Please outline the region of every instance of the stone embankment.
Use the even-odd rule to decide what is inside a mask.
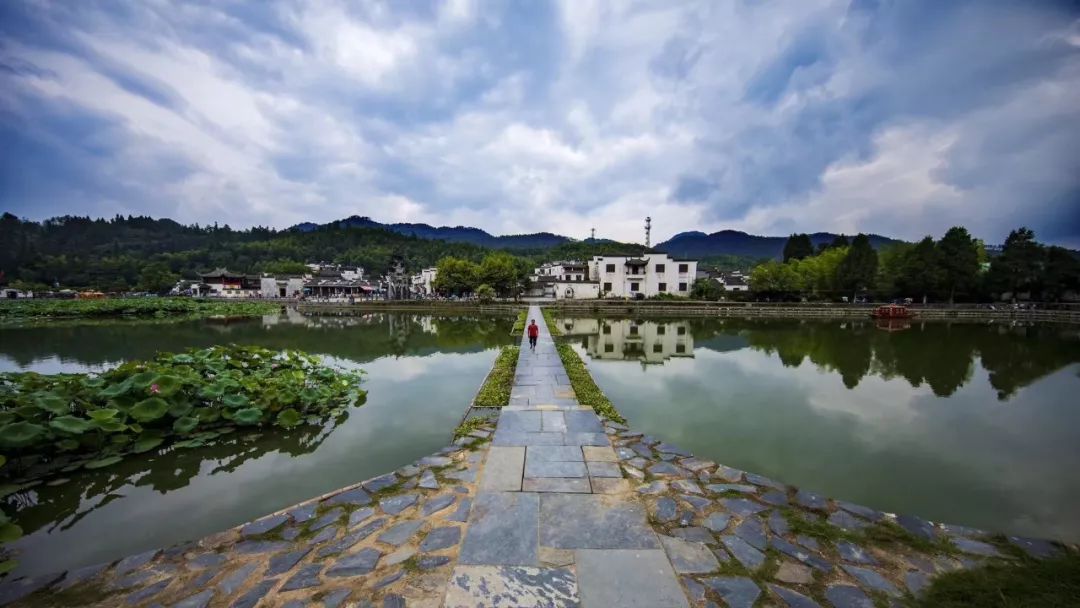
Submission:
[[[201,540],[49,577],[11,581],[0,586],[0,602],[26,606],[234,607],[373,606],[393,607],[554,606],[680,608],[685,606],[748,608],[765,605],[794,608],[898,606],[903,599],[917,595],[939,574],[991,562],[1049,557],[1077,549],[1048,541],[994,535],[973,529],[880,512],[698,458],[675,445],[602,419],[579,405],[545,326],[535,351],[522,344],[512,400],[493,425],[482,426],[439,453],[401,469]]]

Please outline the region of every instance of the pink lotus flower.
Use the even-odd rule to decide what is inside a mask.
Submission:
[[[153,394],[158,394],[160,393],[160,389],[159,385],[155,383],[150,386],[150,392]]]

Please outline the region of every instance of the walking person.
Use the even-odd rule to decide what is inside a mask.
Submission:
[[[538,340],[539,328],[534,319],[533,319],[527,329],[527,333],[530,346],[530,349],[534,351]]]

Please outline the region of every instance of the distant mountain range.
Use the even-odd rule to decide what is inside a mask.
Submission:
[[[303,223],[293,226],[290,230],[309,232],[320,229],[349,228],[371,228],[382,229],[409,236],[458,243],[467,243],[490,248],[513,249],[542,249],[551,248],[574,240],[567,237],[545,232],[530,234],[495,236],[479,228],[461,226],[453,227],[434,227],[428,224],[406,223],[383,224],[364,216],[353,216],[326,224]]]
[[[331,229],[358,228],[382,229],[405,235],[421,238],[471,244],[490,248],[523,250],[528,249],[541,250],[576,241],[571,238],[546,232],[527,234],[496,236],[475,227],[434,227],[428,224],[408,223],[383,224],[365,216],[353,216],[325,224],[303,223],[293,226],[290,230],[302,232]],[[725,230],[709,234],[696,231],[679,233],[669,240],[656,245],[654,249],[680,257],[704,258],[731,255],[755,258],[780,258],[788,237],[758,236],[739,231]],[[832,242],[838,235],[833,233],[821,232],[809,235],[816,248],[819,244]],[[901,241],[873,234],[869,236],[872,246],[878,248]],[[585,239],[586,243],[601,243],[613,241]]]
[[[654,248],[678,257],[703,258],[725,255],[735,255],[756,258],[771,258],[780,259],[788,237],[759,236],[732,230],[725,230],[710,234],[694,231],[679,233],[669,240],[659,244]],[[814,246],[831,243],[838,235],[833,233],[820,232],[809,235]],[[901,241],[874,234],[868,235],[873,248],[878,249]]]

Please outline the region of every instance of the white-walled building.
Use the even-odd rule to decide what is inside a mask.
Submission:
[[[589,279],[587,263],[578,261],[555,261],[545,263],[538,267],[534,271],[534,277],[551,277],[556,280],[575,281],[581,281]]]
[[[747,279],[742,273],[737,271],[729,274],[722,274],[714,279],[727,291],[737,292],[742,291],[749,291],[749,287]]]
[[[688,321],[636,321],[632,320],[555,318],[555,324],[567,338],[584,337],[583,345],[590,357],[595,359],[637,361],[646,364],[660,364],[671,358],[693,357],[694,342]]]
[[[279,277],[271,276],[263,276],[261,279],[260,291],[263,298],[294,298],[303,295],[305,280],[303,276],[283,276]]]
[[[437,277],[437,267],[422,269],[420,273],[412,276],[411,282],[414,293],[422,295],[429,296],[434,293],[433,283]]]
[[[665,253],[648,253],[640,256],[594,256],[588,264],[590,278],[599,285],[599,297],[629,298],[650,297],[665,293],[684,297],[688,297],[696,276],[697,260],[671,258]]]

